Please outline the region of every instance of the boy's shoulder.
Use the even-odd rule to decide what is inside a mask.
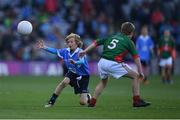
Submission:
[[[60,48],[62,49],[57,49],[60,51],[68,51],[68,48]]]
[[[80,47],[78,51],[80,52],[83,51],[82,47],[81,49]]]
[[[63,48],[59,50],[66,52],[70,52],[70,48]],[[75,51],[75,53],[77,53],[83,51],[83,49],[78,47]]]
[[[126,39],[130,40],[127,35],[124,34],[119,32],[119,33],[114,34],[113,37],[121,39],[123,38],[125,41]]]

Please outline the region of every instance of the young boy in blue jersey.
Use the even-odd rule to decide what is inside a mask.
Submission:
[[[61,93],[64,88],[68,85],[69,85],[72,87],[74,87],[74,93],[76,94],[80,94],[80,103],[81,105],[85,105],[87,104],[89,99],[90,99],[90,95],[88,91],[89,77],[90,77],[89,72],[89,68],[87,60],[85,56],[81,58],[78,57],[79,52],[83,50],[81,48],[83,43],[82,42],[79,35],[72,33],[66,37],[65,40],[68,47],[66,48],[61,49],[57,49],[49,47],[46,46],[42,40],[37,42],[37,48],[42,49],[53,54],[55,54],[63,60],[65,64],[68,69],[68,71],[65,76],[64,80],[59,83],[56,88],[50,99],[46,105],[45,106],[46,108],[51,107],[53,106],[57,98]]]
[[[143,81],[144,84],[148,84],[149,82],[147,78],[149,74],[150,67],[151,61],[151,57],[154,52],[153,53],[154,45],[152,38],[148,35],[148,28],[147,26],[143,26],[141,29],[141,35],[137,38],[136,45],[137,50],[140,57],[141,62],[142,64],[143,72],[145,76],[144,80]]]

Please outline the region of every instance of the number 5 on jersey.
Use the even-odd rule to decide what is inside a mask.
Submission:
[[[120,42],[116,39],[112,39],[112,40],[108,46],[109,49],[114,49],[117,45],[118,42]]]

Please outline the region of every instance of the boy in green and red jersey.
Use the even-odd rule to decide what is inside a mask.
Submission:
[[[163,83],[167,83],[171,84],[174,82],[171,79],[171,74],[173,62],[174,59],[175,61],[175,45],[173,37],[170,35],[170,31],[169,30],[165,30],[164,33],[164,34],[161,38],[158,45],[158,56],[160,60],[159,64],[161,68],[161,75],[162,81]]]
[[[95,46],[104,45],[103,53],[102,54],[102,58],[103,58],[114,61],[119,62],[123,62],[124,55],[125,57],[128,52],[129,52],[133,55],[133,59],[134,58],[138,57],[137,50],[136,52],[135,47],[133,41],[132,41],[125,35],[121,33],[119,33],[108,37],[104,39],[98,39],[93,43]]]
[[[84,55],[90,50],[96,47],[96,46],[103,45],[103,50],[102,57],[98,63],[98,69],[100,76],[102,80],[100,81],[96,87],[94,92],[93,97],[90,102],[89,107],[94,107],[97,99],[102,92],[103,90],[106,86],[108,81],[109,75],[110,75],[117,79],[123,76],[129,77],[133,79],[133,87],[132,85],[133,93],[133,107],[145,107],[150,105],[151,104],[144,101],[140,98],[140,80],[144,79],[144,77],[139,57],[134,44],[130,39],[132,38],[134,33],[135,27],[132,23],[128,22],[126,22],[122,24],[121,29],[121,33],[116,34],[108,37],[104,39],[98,39],[96,40],[89,46],[83,51],[79,53],[80,57]],[[127,53],[130,53],[133,57],[138,69],[138,73],[131,68],[131,67],[124,63],[123,59],[124,57]]]

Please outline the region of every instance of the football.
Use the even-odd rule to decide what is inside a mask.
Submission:
[[[32,31],[33,29],[32,24],[28,21],[20,21],[17,26],[17,29],[18,33],[25,35],[29,35]]]

